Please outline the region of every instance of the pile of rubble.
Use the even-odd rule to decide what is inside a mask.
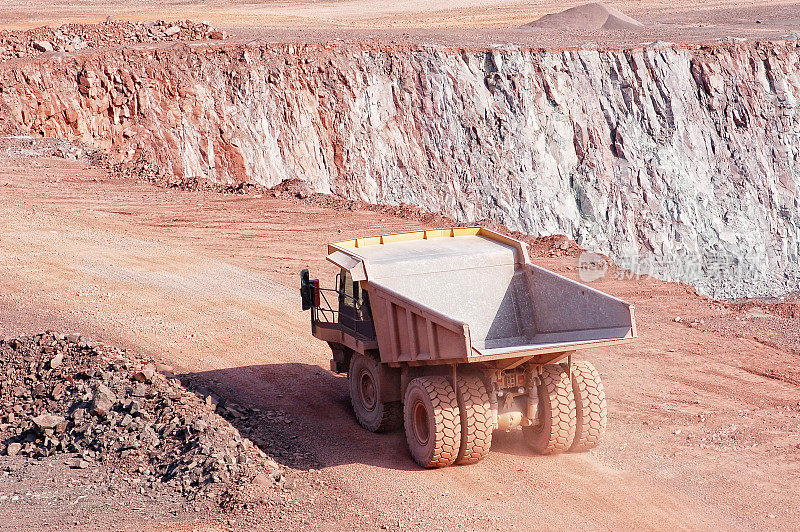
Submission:
[[[61,454],[72,468],[106,466],[124,475],[137,477],[142,491],[172,489],[192,501],[203,497],[231,507],[242,501],[251,501],[266,490],[281,490],[284,482],[284,470],[215,411],[220,406],[209,396],[198,395],[184,388],[167,367],[141,360],[123,351],[105,346],[95,346],[79,335],[61,335],[50,332],[0,341],[0,453],[11,456],[20,455],[34,459]]]
[[[226,33],[216,29],[206,22],[198,23],[187,20],[172,22],[159,21],[149,22],[119,22],[111,21],[99,24],[66,24],[56,29],[46,26],[24,31],[0,30],[0,61],[40,54],[46,52],[63,52],[70,53],[86,48],[95,48],[140,43],[150,43],[166,41],[188,41],[208,39],[226,39]]]
[[[13,137],[0,137],[0,157],[6,156],[11,157],[52,157],[76,160],[88,157],[92,160],[102,159],[104,155],[78,142],[74,142],[58,138],[37,137],[29,136],[17,136]]]

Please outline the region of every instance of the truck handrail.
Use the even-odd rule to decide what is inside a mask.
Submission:
[[[364,332],[359,330],[358,324],[371,323],[372,319],[366,319],[355,317],[352,319],[354,327],[342,323],[338,316],[342,312],[338,309],[335,309],[327,297],[326,293],[333,293],[337,294],[337,298],[345,298],[352,301],[355,312],[355,316],[363,316],[366,306],[363,302],[351,295],[334,288],[330,288],[314,287],[320,296],[320,304],[312,307],[312,320],[316,325],[328,328],[346,328],[356,334],[364,336]]]

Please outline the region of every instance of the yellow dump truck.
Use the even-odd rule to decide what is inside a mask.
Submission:
[[[348,374],[351,402],[358,422],[369,431],[391,431],[403,425],[413,459],[425,468],[478,462],[489,453],[493,431],[521,427],[527,441],[536,452],[586,451],[598,445],[606,429],[606,403],[600,376],[590,362],[571,360],[576,350],[629,342],[637,336],[632,305],[530,263],[525,243],[480,227],[431,230],[356,239],[329,244],[327,259],[341,268],[334,288],[322,288],[306,269],[301,272],[301,294],[304,311],[310,309],[313,336],[328,342],[332,351],[331,371]]]

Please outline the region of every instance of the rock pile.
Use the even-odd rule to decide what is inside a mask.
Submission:
[[[546,15],[528,24],[528,26],[546,29],[580,31],[619,30],[635,31],[643,29],[643,24],[618,10],[601,2],[595,2],[578,6],[556,13]]]
[[[137,476],[141,491],[173,489],[191,501],[203,497],[228,505],[244,500],[252,500],[253,491],[282,488],[284,470],[216,412],[217,402],[186,390],[166,367],[144,361],[118,349],[94,345],[81,336],[47,333],[0,341],[0,451],[6,455],[20,455],[35,459],[63,453],[70,467],[83,468],[105,465],[124,475]]]
[[[212,27],[207,23],[196,23],[189,20],[172,22],[159,21],[142,23],[126,22],[108,22],[100,24],[67,24],[55,29],[46,26],[24,31],[0,31],[0,61],[40,54],[46,52],[74,52],[82,49],[140,43],[152,43],[166,41],[189,41],[207,39],[226,39],[225,33]]]
[[[103,160],[103,155],[79,143],[60,139],[28,136],[20,136],[16,137],[0,137],[0,156],[25,157],[55,157],[63,159],[71,159],[75,160],[87,157],[92,161],[97,160]]]

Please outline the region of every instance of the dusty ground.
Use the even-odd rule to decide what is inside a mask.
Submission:
[[[334,272],[324,261],[325,242],[359,235],[417,228],[420,222],[365,210],[343,210],[254,194],[240,196],[167,190],[136,182],[107,179],[105,172],[81,162],[45,157],[0,159],[0,336],[49,329],[82,331],[98,339],[133,349],[175,366],[195,386],[207,386],[222,396],[247,406],[287,412],[279,431],[270,429],[283,464],[297,470],[302,485],[289,496],[293,514],[263,527],[315,529],[531,529],[597,528],[696,529],[800,529],[800,503],[795,496],[800,475],[800,325],[797,318],[759,306],[738,310],[694,296],[686,287],[646,279],[604,279],[595,286],[636,304],[641,340],[629,346],[585,353],[601,370],[609,397],[610,425],[606,442],[590,454],[541,457],[528,452],[518,432],[497,434],[491,456],[479,465],[432,471],[418,470],[408,454],[402,434],[377,435],[361,430],[350,412],[345,379],[328,373],[328,349],[309,335],[308,315],[299,311],[296,272],[307,265],[326,279]],[[786,1],[643,2],[630,0],[609,3],[648,26],[639,32],[569,32],[520,27],[539,16],[584,3],[559,1],[467,0],[456,2],[310,1],[254,3],[240,0],[203,2],[137,0],[133,2],[5,0],[0,15],[0,28],[13,29],[77,22],[190,18],[209,21],[234,33],[234,40],[389,40],[481,46],[511,42],[527,46],[573,46],[592,41],[602,46],[625,46],[655,41],[709,41],[728,36],[767,40],[800,31],[800,2]],[[0,456],[0,469],[10,473],[0,481],[0,529],[55,527],[140,528],[143,524],[181,529],[238,526],[225,516],[197,512],[168,497],[155,502],[93,491],[91,474],[67,469],[58,459],[28,464]],[[536,262],[575,278],[575,258],[541,256]]]
[[[413,465],[402,434],[376,435],[360,429],[350,411],[345,380],[328,372],[328,349],[309,335],[308,315],[299,310],[296,271],[307,266],[328,280],[334,271],[324,263],[325,242],[359,235],[416,228],[419,222],[370,211],[344,211],[265,196],[167,190],[126,180],[111,180],[81,160],[19,157],[0,160],[0,336],[43,329],[76,330],[168,362],[196,382],[246,406],[285,411],[291,420],[279,436],[310,459],[297,461],[290,453],[279,459],[313,479],[315,486],[292,494],[298,508],[286,522],[264,524],[305,528],[522,529],[606,528],[783,529],[800,527],[800,505],[795,492],[800,476],[800,367],[796,355],[798,322],[761,310],[736,311],[694,295],[692,289],[649,279],[603,279],[596,287],[636,303],[640,340],[632,345],[585,353],[602,372],[609,398],[610,424],[606,442],[593,453],[547,457],[531,455],[518,432],[497,434],[490,457],[479,465],[424,472]],[[48,521],[68,523],[71,504],[24,493],[57,489],[46,486],[47,467],[38,468],[42,483],[6,484],[0,491],[2,526],[38,527],[46,514]],[[167,501],[147,511],[146,520],[182,528],[216,516],[172,515],[173,507]],[[130,525],[146,515],[111,504],[100,508],[104,522]],[[537,263],[575,277],[574,257],[538,257]],[[773,328],[770,347],[741,325]]]
[[[0,28],[16,29],[73,22],[103,22],[108,16],[125,20],[182,19],[205,20],[230,31],[242,41],[251,39],[312,41],[339,38],[350,40],[386,39],[417,42],[483,46],[510,42],[528,46],[574,46],[593,41],[605,46],[633,45],[658,40],[677,42],[709,41],[725,37],[772,39],[800,31],[800,4],[795,0],[722,0],[694,2],[688,0],[660,1],[625,0],[607,3],[646,24],[645,30],[633,32],[607,31],[602,32],[546,30],[521,27],[544,15],[587,3],[583,1],[509,0],[408,1],[402,2],[361,0],[319,1],[300,0],[255,2],[243,0],[197,2],[176,0],[134,0],[121,4],[106,0],[68,1],[30,0],[6,0],[0,13]]]

